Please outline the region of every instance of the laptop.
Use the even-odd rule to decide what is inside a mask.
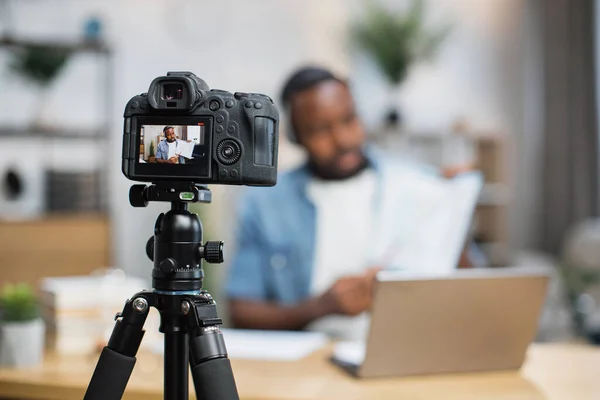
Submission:
[[[523,364],[528,346],[536,336],[541,309],[544,302],[550,273],[547,269],[519,267],[504,267],[479,269],[460,269],[444,274],[431,273],[418,275],[384,270],[378,274],[367,342],[340,342],[335,345],[332,360],[354,375],[365,378],[505,370],[517,370]]]

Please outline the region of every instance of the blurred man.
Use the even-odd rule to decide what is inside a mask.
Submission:
[[[384,185],[403,185],[391,178],[410,174],[420,176],[428,173],[411,166],[394,166],[405,175],[380,173],[387,161],[365,145],[367,135],[357,114],[348,83],[321,68],[304,68],[292,75],[283,88],[281,103],[289,113],[291,138],[307,151],[307,164],[280,177],[275,187],[250,191],[241,202],[240,228],[238,238],[239,250],[232,264],[225,290],[230,302],[231,319],[236,327],[243,328],[296,330],[306,328],[322,331],[338,337],[350,337],[365,330],[364,317],[372,302],[372,287],[375,275],[382,265],[370,257],[375,222],[382,200],[379,196]]]
[[[181,164],[185,163],[185,158],[179,155],[181,151],[178,151],[179,143],[183,141],[177,139],[174,131],[174,127],[170,126],[165,126],[163,129],[163,133],[166,139],[162,141],[157,145],[158,149],[156,155],[156,163],[162,163],[175,164],[179,163]]]

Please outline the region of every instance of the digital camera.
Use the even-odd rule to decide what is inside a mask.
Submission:
[[[237,92],[233,94],[225,90],[210,89],[206,83],[191,72],[168,72],[166,76],[156,78],[152,82],[147,93],[140,94],[130,99],[124,111],[124,127],[122,161],[122,172],[129,180],[150,182],[183,181],[205,184],[224,184],[262,186],[276,185],[278,145],[278,111],[271,98],[263,94]]]

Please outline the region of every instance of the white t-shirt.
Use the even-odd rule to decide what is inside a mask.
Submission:
[[[172,158],[172,157],[176,156],[177,144],[177,140],[176,140],[172,142],[167,142],[168,148],[168,159]]]
[[[369,267],[368,254],[372,225],[375,219],[375,194],[377,179],[375,172],[370,168],[347,180],[337,181],[325,181],[315,178],[309,182],[307,190],[309,196],[316,208],[316,243],[311,292],[313,296],[322,295],[338,279],[345,276],[362,274]],[[334,337],[348,339],[365,337],[368,326],[368,319],[366,313],[356,317],[336,316],[327,316],[310,324],[307,329],[325,332]]]

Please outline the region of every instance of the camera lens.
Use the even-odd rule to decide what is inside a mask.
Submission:
[[[166,83],[162,85],[162,100],[177,100],[183,98],[183,85],[179,83]]]
[[[238,161],[241,155],[241,149],[239,145],[236,141],[229,139],[221,141],[217,147],[217,158],[222,164],[229,165],[233,164]]]

